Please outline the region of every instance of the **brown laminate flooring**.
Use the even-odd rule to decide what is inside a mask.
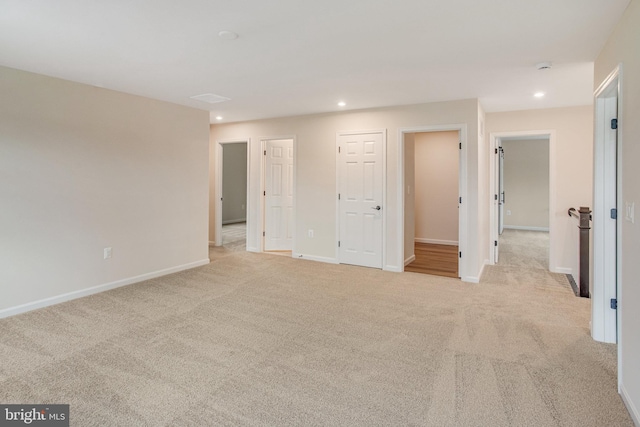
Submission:
[[[405,271],[449,277],[458,278],[458,246],[421,243],[415,243],[415,255],[416,259],[405,267]]]

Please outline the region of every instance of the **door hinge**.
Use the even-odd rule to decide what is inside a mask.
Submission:
[[[617,221],[617,210],[616,208],[612,208],[610,211],[610,215],[611,219],[616,219]]]
[[[498,196],[496,193],[494,196],[494,200],[498,201],[496,200],[498,200]]]
[[[338,195],[338,200],[342,199],[341,198],[340,192]]]
[[[338,242],[338,247],[342,246],[341,245],[341,243],[339,240]]]
[[[495,148],[495,154],[498,154],[498,150],[499,149]]]
[[[616,130],[618,127],[618,120],[617,118],[613,118],[612,120],[611,118],[611,129]]]
[[[459,252],[459,258],[462,258],[462,252]]]
[[[462,149],[462,142],[460,142],[459,145],[459,149]]]
[[[263,196],[266,196],[266,191],[263,191]]]
[[[341,153],[341,148],[339,145],[338,150],[338,152]]]
[[[264,230],[263,232],[263,237],[267,236],[266,235],[266,233]]]
[[[618,306],[617,298],[616,300],[615,298],[610,300],[610,305],[611,309],[617,310]]]
[[[264,151],[264,155],[266,156],[267,155],[267,151],[265,149]]]
[[[494,247],[497,247],[498,245],[498,241],[496,241],[498,240],[494,241]]]
[[[462,197],[459,197],[459,204],[463,203],[462,202]]]

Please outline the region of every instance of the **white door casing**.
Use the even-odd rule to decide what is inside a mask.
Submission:
[[[593,237],[593,263],[591,291],[592,305],[591,333],[594,340],[610,343],[617,343],[619,334],[617,321],[619,316],[620,304],[617,311],[611,308],[611,299],[620,299],[618,292],[618,274],[620,262],[619,242],[620,226],[619,222],[624,219],[625,212],[622,212],[618,180],[618,161],[621,154],[617,129],[612,129],[611,121],[619,116],[619,68],[617,68],[603,83],[595,93],[594,144],[594,178]],[[618,220],[612,218],[611,209],[617,209]]]
[[[385,131],[364,131],[362,132],[340,132],[337,137],[338,151],[338,233],[339,237],[338,262],[342,263],[377,268],[383,268],[383,237],[384,209],[383,200]]]
[[[265,190],[264,247],[264,251],[287,250],[292,250],[293,240],[293,145],[293,139],[265,140]]]
[[[499,179],[499,193],[498,197],[499,209],[499,235],[502,235],[504,228],[504,214],[505,216],[504,207],[505,203],[504,178],[504,165],[505,155],[502,146],[498,147]],[[496,263],[498,260],[498,251],[496,248]]]

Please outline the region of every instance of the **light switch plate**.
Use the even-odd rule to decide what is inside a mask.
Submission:
[[[633,202],[626,202],[625,205],[625,220],[630,221],[628,222],[634,223],[634,207],[635,203]]]

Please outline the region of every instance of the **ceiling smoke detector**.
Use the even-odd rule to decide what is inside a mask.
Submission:
[[[539,62],[541,63],[537,63],[536,66],[537,70],[546,70],[551,69],[552,65],[552,63],[550,62]]]

